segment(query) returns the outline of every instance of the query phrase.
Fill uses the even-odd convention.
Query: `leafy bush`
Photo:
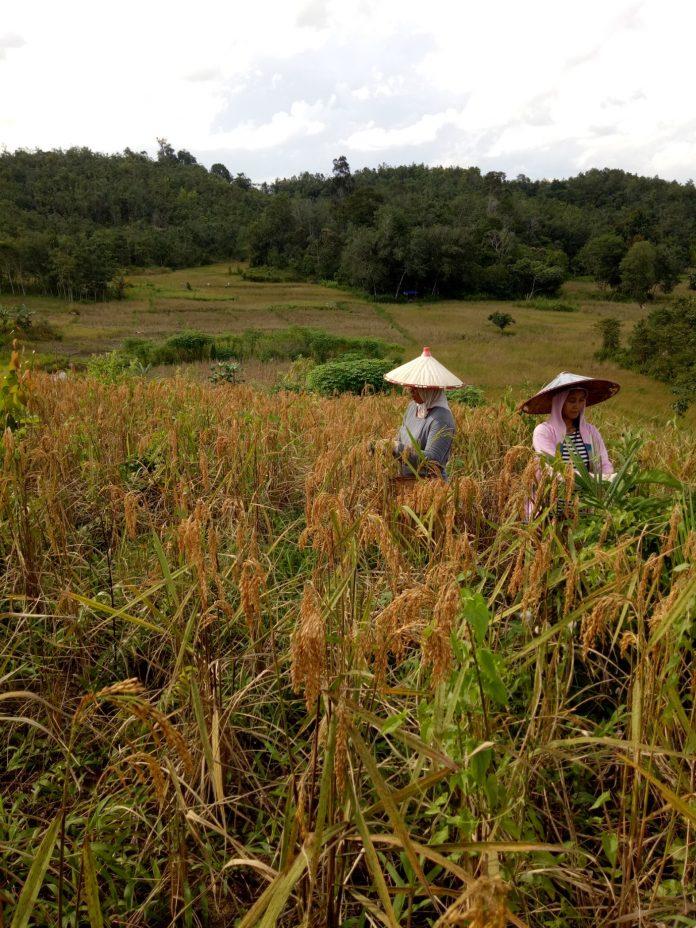
[[[454,403],[471,407],[477,407],[485,404],[485,396],[483,390],[479,387],[472,385],[468,385],[463,387],[448,391],[447,396],[450,403]]]
[[[623,352],[622,361],[626,366],[670,384],[676,398],[675,407],[678,412],[684,412],[696,398],[696,297],[677,299],[672,305],[654,309],[636,324],[630,336],[627,349]]]
[[[36,314],[24,304],[15,305],[10,307],[0,304],[0,344],[7,344],[16,336],[34,341],[45,339],[61,339],[60,333],[56,332],[50,324],[43,320],[35,318]]]
[[[241,363],[234,361],[219,361],[211,367],[211,373],[209,377],[210,382],[215,384],[222,383],[237,384],[241,378]]]
[[[308,389],[326,395],[349,392],[360,395],[367,387],[376,392],[387,390],[389,386],[384,379],[384,375],[392,368],[392,362],[382,359],[365,358],[359,359],[333,361],[322,364],[314,368],[309,374],[307,381]]]
[[[515,323],[514,319],[510,314],[497,311],[488,316],[488,320],[495,326],[499,328],[502,336],[505,329]]]
[[[276,390],[283,390],[298,393],[303,392],[307,387],[307,381],[311,371],[316,367],[316,362],[311,358],[307,358],[300,356],[293,361],[288,371],[280,378],[275,387]]]
[[[95,355],[90,358],[87,363],[87,373],[99,380],[106,382],[113,382],[120,379],[126,374],[130,373],[133,362],[140,359],[130,357],[118,351],[111,352]]]
[[[595,357],[600,360],[615,358],[620,351],[621,321],[614,317],[605,317],[595,323],[594,328],[602,335],[602,346],[600,350],[596,352]]]

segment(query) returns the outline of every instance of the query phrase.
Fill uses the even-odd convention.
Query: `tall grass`
[[[87,378],[65,384],[35,376],[29,397],[36,421],[23,435],[6,433],[0,492],[0,555],[3,559],[0,628],[1,727],[0,890],[5,923],[45,925],[438,926],[696,925],[693,623],[696,588],[696,514],[690,489],[696,470],[694,437],[671,426],[633,442],[616,421],[604,429],[622,470],[615,489],[538,471],[529,451],[529,423],[502,407],[455,408],[458,427],[450,484],[394,482],[390,450],[375,440],[393,433],[404,404],[394,396],[330,399],[201,385],[182,380],[106,384]],[[522,519],[531,491],[540,512],[531,523]],[[569,501],[565,520],[552,519],[558,496]]]

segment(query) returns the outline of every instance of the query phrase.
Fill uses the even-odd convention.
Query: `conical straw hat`
[[[553,396],[557,393],[576,388],[582,388],[587,392],[586,407],[605,401],[615,395],[620,389],[619,384],[605,379],[588,377],[568,372],[561,372],[536,394],[518,406],[518,410],[524,412],[532,414],[542,414],[551,412]]]
[[[463,386],[463,382],[433,357],[428,347],[424,347],[422,355],[400,366],[384,375],[384,379],[389,383],[420,388],[438,388],[451,389]]]

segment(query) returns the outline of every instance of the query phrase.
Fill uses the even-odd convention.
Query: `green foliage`
[[[301,355],[294,360],[289,369],[279,380],[276,386],[277,390],[285,390],[298,393],[307,389],[307,382],[309,375],[316,365],[316,362],[311,358],[305,357]]]
[[[621,280],[617,267],[629,242],[642,238],[655,245],[657,281],[668,291],[677,272],[686,265],[696,233],[696,195],[692,186],[610,170],[593,171],[562,181],[508,180],[500,171],[483,175],[478,168],[379,167],[352,172],[342,155],[328,175],[305,172],[255,190],[248,176],[232,173],[219,162],[208,173],[185,148],[175,149],[167,139],[160,139],[156,160],[127,148],[121,155],[100,155],[84,149],[5,153],[0,156],[0,229],[0,286],[4,292],[52,292],[71,299],[103,299],[123,296],[122,268],[137,266],[182,266],[247,257],[252,265],[249,280],[298,279],[337,279],[374,295],[397,298],[405,289],[421,297],[465,297],[476,293],[505,298],[556,294],[570,266],[587,268],[598,280],[616,287]]]
[[[239,335],[223,335],[215,337],[204,333],[189,331],[175,334],[162,343],[141,339],[125,339],[121,353],[126,357],[134,358],[151,365],[164,365],[211,359],[244,361],[252,358],[264,361],[296,359],[302,357],[321,363],[333,358],[350,353],[357,357],[368,358],[399,357],[400,347],[375,338],[357,338],[332,334],[320,329],[294,326],[279,330],[247,330]]]
[[[688,277],[688,289],[696,291],[696,271],[691,271]]]
[[[483,405],[485,401],[484,391],[479,387],[472,385],[466,385],[466,386],[447,391],[447,397],[449,402],[470,407],[477,407]]]
[[[496,311],[488,316],[488,320],[495,326],[499,328],[502,335],[505,329],[515,323],[514,319],[510,314],[498,311]]]
[[[87,362],[87,372],[96,379],[106,383],[113,383],[134,372],[134,364],[139,363],[144,363],[140,357],[130,357],[126,354],[116,351],[92,356]]]
[[[602,337],[602,345],[600,350],[596,353],[596,357],[600,360],[604,360],[614,358],[618,355],[620,348],[621,321],[614,317],[606,317],[599,320],[595,323],[595,327]]]
[[[0,305],[0,344],[6,344],[13,340],[15,336],[20,337],[24,340],[60,339],[60,335],[45,321],[36,319],[36,314],[24,304],[10,306]]]
[[[242,232],[261,210],[264,199],[258,191],[220,182],[220,177],[203,169],[184,148],[177,154],[164,138],[156,161],[127,149],[120,155],[101,155],[80,147],[63,151],[5,152],[0,155],[0,189],[4,190],[0,210],[0,288],[3,293],[41,292],[55,294],[67,299],[98,300],[123,297],[121,268],[158,266],[181,267],[242,256]]]
[[[220,361],[211,367],[211,372],[209,378],[210,382],[217,384],[221,383],[236,384],[240,382],[241,378],[241,364],[236,361]]]
[[[621,284],[621,273],[620,268],[621,262],[627,251],[626,244],[622,238],[614,233],[604,233],[590,239],[583,247],[578,255],[577,260],[579,266],[591,274],[598,283],[616,288]]]
[[[393,366],[391,361],[371,358],[353,358],[355,359],[333,361],[318,365],[310,371],[307,380],[309,390],[326,395],[346,393],[362,394],[367,388],[374,392],[386,391],[389,387],[383,377]]]
[[[0,428],[4,434],[6,429],[13,431],[18,429],[31,418],[27,408],[27,396],[25,380],[26,374],[22,372],[19,351],[15,342],[11,355],[8,369],[2,376],[0,383]]]
[[[653,309],[646,317],[638,322],[629,337],[627,348],[623,354],[623,362],[629,367],[669,384],[676,397],[675,406],[678,412],[684,412],[696,398],[696,298],[679,298],[670,305]]]
[[[643,305],[651,294],[653,289],[657,282],[657,254],[654,245],[646,241],[638,241],[633,244],[620,263],[621,287],[623,293]]]

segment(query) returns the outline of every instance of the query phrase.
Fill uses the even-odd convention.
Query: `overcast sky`
[[[157,136],[167,137],[175,148],[187,148],[206,166],[219,161],[259,182],[308,170],[329,173],[333,157],[345,153],[353,169],[381,164],[471,165],[534,177],[567,177],[592,167],[611,167],[683,181],[696,176],[696,120],[694,66],[695,0],[475,0],[199,0],[180,4],[177,0],[100,0],[3,0],[0,21],[0,145],[9,149],[84,146],[109,153],[129,148],[155,153]]]

